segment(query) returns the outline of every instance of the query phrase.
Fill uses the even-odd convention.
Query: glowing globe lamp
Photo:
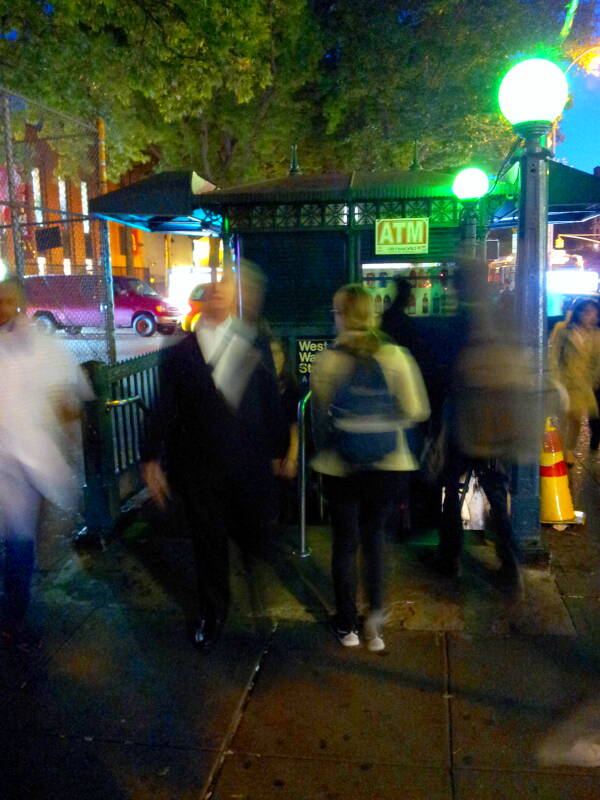
[[[558,65],[545,59],[532,58],[520,62],[510,69],[503,79],[499,91],[499,103],[501,112],[513,126],[536,122],[550,125],[562,112],[568,97],[568,86],[566,77]]]
[[[480,198],[486,194],[489,188],[489,181],[488,177],[483,170],[474,167],[470,167],[460,171],[456,176],[453,182],[452,189],[455,196],[460,200],[475,200]]]

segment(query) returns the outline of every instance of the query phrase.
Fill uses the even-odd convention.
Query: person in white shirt
[[[4,568],[4,590],[1,632],[5,642],[13,643],[28,636],[25,621],[30,599],[31,583],[35,559],[35,545],[41,501],[45,498],[68,511],[74,511],[79,497],[79,486],[66,454],[70,436],[79,417],[81,401],[92,398],[91,389],[83,373],[70,354],[54,337],[41,333],[24,315],[25,298],[20,284],[14,277],[0,282],[0,460],[0,506],[5,555]]]

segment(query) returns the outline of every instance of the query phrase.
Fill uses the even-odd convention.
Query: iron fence
[[[160,352],[155,352],[113,365],[95,361],[84,364],[96,393],[94,401],[87,403],[83,429],[85,478],[84,497],[84,514],[88,533],[104,536],[112,530],[119,516],[122,504],[143,487],[140,472],[140,452],[149,413],[154,407],[158,396]]]

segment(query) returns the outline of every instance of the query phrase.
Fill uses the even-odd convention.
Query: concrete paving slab
[[[93,610],[93,605],[82,603],[57,604],[49,602],[46,598],[37,599],[31,604],[30,613],[33,627],[40,636],[39,646],[22,648],[0,644],[0,673],[2,677],[0,684],[0,706],[6,703],[27,681],[31,680],[33,676],[56,651],[60,649],[90,615]]]
[[[151,745],[208,748],[220,747],[237,712],[264,645],[252,629],[232,625],[214,650],[204,653],[194,650],[184,637],[182,619],[176,614],[108,608],[96,611],[36,677],[7,703],[5,727],[10,730],[32,730]]]
[[[198,800],[209,777],[212,765],[217,755],[213,752],[184,749],[145,747],[137,745],[90,741],[78,738],[29,735],[7,737],[0,733],[3,757],[0,767],[0,796],[5,800],[21,800],[37,798],[45,800],[81,800]]]
[[[96,606],[117,605],[124,605],[146,609],[177,609],[177,602],[169,593],[165,578],[160,578],[149,570],[147,565],[120,543],[115,543],[105,552],[71,552],[70,557],[64,560],[58,569],[41,580],[39,584],[39,591],[57,602],[68,601],[80,601],[93,602]]]
[[[555,774],[539,772],[490,770],[486,771],[468,770],[456,770],[455,779],[456,794],[454,800],[517,800],[580,800],[597,800],[600,796],[600,776]]]
[[[311,761],[302,759],[261,757],[237,753],[225,760],[212,800],[400,800],[451,800],[450,784],[447,772],[442,769],[402,766],[361,761],[352,762],[327,760]]]
[[[559,637],[471,637],[452,635],[449,646],[453,758],[457,767],[534,768],[538,765],[536,755],[542,742],[561,717],[579,706],[585,699],[600,694],[600,676],[590,666],[573,640]]]
[[[387,649],[384,654],[371,654],[364,648],[342,648],[324,625],[295,624],[279,628],[264,659],[239,729],[231,744],[233,750],[278,756],[349,760],[379,764],[446,766],[447,756],[444,657],[443,640],[433,635],[389,631],[386,635]]]
[[[427,534],[412,538],[407,544],[391,540],[387,541],[387,599],[391,626],[407,630],[463,632],[479,635],[494,633],[505,634],[511,631],[528,634],[576,635],[573,625],[551,572],[532,569],[524,570],[525,596],[521,604],[509,603],[493,582],[498,565],[493,544],[477,532],[467,532],[467,545],[463,563],[463,578],[459,583],[443,579],[424,566],[418,556],[438,539]],[[316,526],[308,531],[314,565],[324,576],[328,576],[330,537],[328,529]]]
[[[600,545],[590,534],[590,530],[586,526],[581,528],[570,528],[563,532],[559,532],[549,529],[545,536],[547,544],[555,555],[552,567],[560,591],[566,595],[577,595],[581,597],[600,597]]]
[[[579,647],[584,651],[589,662],[590,668],[600,674],[600,597],[596,598],[583,597],[575,595],[568,595],[564,600],[577,631]]]

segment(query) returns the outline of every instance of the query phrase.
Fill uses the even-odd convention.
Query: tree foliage
[[[113,178],[140,161],[163,168],[192,168],[222,185],[283,173],[292,142],[298,143],[305,170],[408,167],[415,147],[423,167],[445,169],[476,159],[493,169],[512,135],[496,109],[496,86],[514,57],[544,51],[559,55],[559,35],[564,22],[565,0],[420,0],[229,0],[220,3],[213,0],[54,0],[52,6],[40,0],[6,0],[0,10],[0,63],[4,85],[90,122],[100,115],[107,121],[110,168]],[[582,0],[566,49],[588,42],[595,22],[595,2]]]

